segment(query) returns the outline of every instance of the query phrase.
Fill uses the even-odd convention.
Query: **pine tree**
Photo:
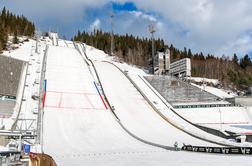
[[[236,52],[233,56],[232,61],[233,63],[238,64],[239,59],[238,58],[236,54]]]
[[[250,58],[247,53],[240,61],[240,66],[244,69],[248,66],[252,66],[252,63]]]
[[[14,32],[13,42],[14,44],[18,44],[19,42],[17,35],[17,32]]]
[[[188,51],[188,56],[186,57],[191,58],[193,56],[190,48]]]
[[[35,29],[35,25],[26,18],[23,16],[17,16],[8,11],[5,7],[0,12],[0,52],[2,49],[6,49],[7,39],[8,41],[8,35],[14,35],[13,43],[18,43],[17,35],[18,36],[20,35],[31,36],[29,37],[34,36]]]

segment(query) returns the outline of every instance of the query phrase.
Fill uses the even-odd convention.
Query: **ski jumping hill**
[[[58,46],[49,46],[47,55],[45,79],[47,80],[46,100],[44,105],[43,140],[41,143],[44,152],[52,156],[58,165],[62,166],[77,165],[186,165],[209,165],[213,163],[216,165],[237,165],[237,163],[245,165],[251,162],[252,159],[241,156],[235,157],[225,156],[225,162],[222,155],[199,154],[187,152],[180,152],[174,151],[174,145],[176,141],[180,147],[184,144],[220,147],[215,143],[222,144],[231,145],[231,143],[213,136],[206,134],[204,139],[192,135],[188,132],[199,132],[199,136],[205,133],[193,128],[180,120],[173,114],[168,115],[169,113],[167,106],[163,106],[163,109],[158,108],[164,115],[164,117],[157,113],[149,101],[143,95],[150,93],[146,86],[142,86],[144,89],[142,95],[137,89],[118,67],[111,63],[112,59],[100,51],[82,44],[75,44],[69,41],[58,40]],[[132,80],[139,81],[136,77],[132,76]],[[208,138],[215,141],[208,141]],[[143,82],[138,83],[138,85],[143,84]],[[172,119],[176,120],[172,124]],[[105,59],[110,62],[104,62]],[[152,94],[152,98],[156,97]],[[170,119],[170,123],[166,120]]]

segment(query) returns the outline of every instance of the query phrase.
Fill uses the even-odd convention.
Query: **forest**
[[[13,14],[4,7],[0,13],[0,52],[5,49],[7,48],[8,38],[9,36],[13,36],[13,40],[12,42],[16,44],[19,42],[18,37],[19,36],[27,36],[31,37],[34,36],[35,30],[35,25],[31,22],[25,17],[21,15],[21,16]]]
[[[174,46],[172,44],[169,46],[165,43],[163,39],[155,39],[155,50],[158,51],[164,48],[169,48],[171,52],[171,62],[184,58],[190,58],[192,63],[192,77],[204,77],[216,79],[220,80],[223,86],[228,88],[235,89],[243,90],[248,88],[252,83],[252,63],[250,58],[248,54],[239,59],[235,53],[231,56],[224,55],[220,57],[213,55],[208,54],[204,55],[202,52],[198,53],[192,53],[191,49],[184,48],[183,50],[179,50]],[[151,40],[147,38],[142,38],[136,37],[132,35],[127,34],[123,35],[114,34],[114,55],[118,57],[121,60],[134,65],[145,68],[149,68],[148,67],[150,63],[149,61],[151,53]],[[75,41],[80,41],[104,51],[109,54],[110,52],[110,39],[111,41],[110,33],[99,30],[95,30],[94,32],[89,33],[84,31],[82,32],[78,31],[76,35],[71,39]]]

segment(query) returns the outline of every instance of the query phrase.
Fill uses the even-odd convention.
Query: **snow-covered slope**
[[[232,92],[228,92],[222,89],[220,89],[209,86],[204,85],[200,86],[192,83],[192,85],[193,85],[208,92],[217,96],[221,98],[232,98],[236,96],[238,96]]]
[[[148,103],[135,88],[127,78],[114,66],[108,63],[104,62],[96,63],[97,69],[106,94],[111,104],[115,107],[115,111],[118,116],[123,124],[131,131],[142,138],[157,143],[165,145],[173,146],[176,140],[180,145],[185,144],[212,146],[214,145],[194,138],[191,136],[181,131],[162,119],[162,117],[157,114]]]
[[[131,66],[125,63],[114,62],[112,57],[109,57],[108,55],[101,51],[89,46],[86,46],[86,51],[87,55],[97,63],[100,61],[106,60],[115,64],[122,70],[126,72],[137,85],[161,113],[172,123],[176,124],[177,126],[194,135],[205,139],[214,141],[225,144],[235,144],[232,142],[228,142],[225,140],[207,133],[186,122],[171,111],[169,109],[150,89],[140,78],[141,76],[146,75],[141,69]],[[125,100],[124,106],[125,108],[120,108],[118,112],[120,116],[120,109],[125,109],[127,110],[135,109],[133,105],[130,109],[126,107],[127,103],[134,103],[136,102],[135,98],[127,96],[128,92],[124,90],[127,80],[125,77],[123,81],[118,80],[123,77],[121,72],[121,78],[112,70],[113,68],[112,66],[111,69],[101,68],[101,66],[102,62],[97,65],[98,70],[100,66],[100,72],[99,74],[101,78],[102,82],[107,82],[110,87],[106,90],[113,95],[118,95],[116,99],[122,102]],[[230,110],[234,109],[236,108],[231,108],[228,110],[223,112],[223,122],[240,122],[248,123],[249,119],[246,112],[244,114],[242,108],[236,111],[232,112],[231,116],[224,116],[229,114]],[[194,122],[199,122],[189,117],[195,117],[198,121],[196,113],[191,111],[184,117],[189,119],[187,120]],[[208,111],[204,112],[214,119],[219,119],[219,116],[217,116]],[[145,121],[152,121],[146,116],[148,111],[144,112],[145,116],[141,116],[141,120],[144,118],[149,119]],[[183,139],[187,137],[178,137],[183,138],[181,142],[188,142],[183,140]],[[134,124],[130,123],[132,128],[133,128]],[[122,111],[124,114],[128,111]],[[246,145],[237,145],[235,146],[244,146]],[[137,104],[137,108],[139,107],[139,103]],[[195,141],[191,141],[192,145]],[[134,93],[137,93],[136,88]],[[139,110],[136,108],[136,113]],[[118,85],[121,88],[117,88]],[[170,104],[166,102],[168,106]],[[251,146],[249,143],[247,146]],[[211,107],[209,110],[212,111]],[[116,88],[117,90],[112,90]],[[110,91],[115,91],[111,93]],[[112,102],[113,106],[115,104]],[[116,111],[118,109],[115,107]],[[235,117],[240,117],[238,119]],[[129,86],[133,86],[132,84]],[[131,100],[129,99],[134,98]]]
[[[166,153],[164,150],[147,145],[136,140],[123,131],[109,110],[106,110],[95,88],[92,78],[86,65],[77,51],[73,49],[54,47],[50,47],[47,62],[46,78],[48,83],[47,87],[47,96],[45,105],[44,124],[44,152],[53,156],[58,165],[81,165],[85,164],[89,165],[93,165],[94,156],[99,156],[96,162],[100,162],[105,165],[109,165],[114,162],[119,163],[120,157],[112,162],[111,159],[117,156],[136,153],[136,155],[127,155],[126,158],[129,163],[135,162],[138,160],[136,156],[142,157],[141,151],[146,154],[148,159],[153,152],[162,153]],[[148,165],[148,161],[140,158],[138,162]],[[99,161],[100,157],[104,160]]]
[[[132,137],[122,129],[118,122],[110,111],[106,109],[94,85],[94,78],[91,74],[86,62],[84,62],[81,56],[74,48],[73,44],[68,41],[65,45],[70,48],[64,48],[63,40],[59,40],[60,47],[50,46],[47,60],[46,77],[48,83],[44,117],[44,152],[52,156],[58,165],[115,165],[187,165],[191,166],[210,165],[213,163],[216,165],[249,165],[252,159],[241,156],[234,157],[228,156],[211,155],[198,153],[179,152],[169,151],[151,146],[143,143]],[[88,56],[92,57],[96,60],[94,62],[109,100],[114,107],[121,121],[131,132],[144,139],[166,145],[173,145],[176,140],[187,143],[191,142],[202,145],[202,144],[209,145],[209,144],[191,137],[170,125],[157,115],[130,82],[112,65],[101,61],[105,59],[110,60],[105,54],[100,51],[90,47],[87,51]],[[130,66],[125,65],[126,70],[132,70]]]

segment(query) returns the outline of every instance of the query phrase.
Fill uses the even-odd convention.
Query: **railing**
[[[186,105],[174,105],[173,103],[173,108],[177,109],[192,108],[207,108],[222,107],[241,107],[240,105],[234,104],[202,104]]]
[[[41,137],[42,139],[41,135],[43,132],[43,116],[42,118],[43,112],[43,106],[42,108],[43,102],[44,88],[44,83],[46,68],[46,63],[47,59],[48,51],[49,46],[47,44],[45,51],[43,59],[43,63],[41,73],[40,82],[39,97],[40,95],[38,106],[38,110],[37,127],[37,136],[36,143],[42,143]]]

